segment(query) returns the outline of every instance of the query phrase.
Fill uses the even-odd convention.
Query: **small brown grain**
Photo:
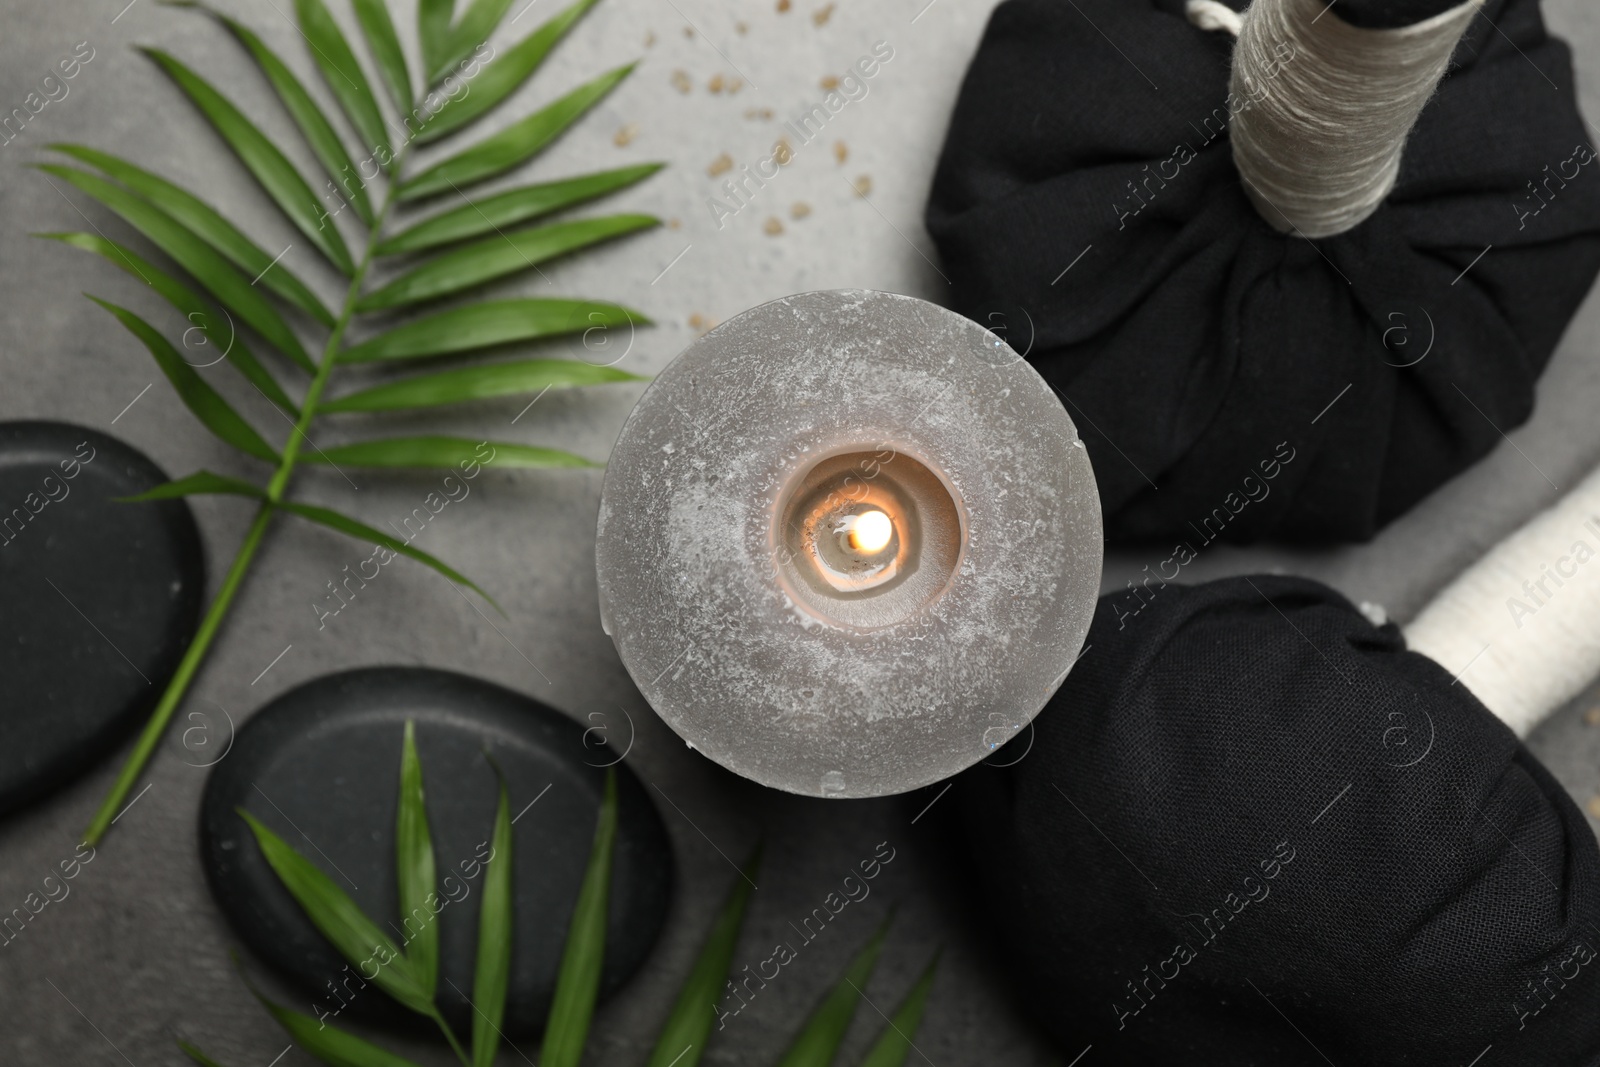
[[[763,228],[764,232],[770,236],[777,236],[782,234],[784,230],[782,223],[776,216],[769,216],[765,222]]]
[[[834,143],[833,150],[836,160],[839,165],[843,165],[848,159],[849,151],[845,141],[839,140]]]

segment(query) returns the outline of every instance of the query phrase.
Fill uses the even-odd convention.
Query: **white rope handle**
[[[1409,646],[1439,662],[1520,736],[1525,736],[1542,720],[1576,696],[1600,674],[1600,473],[1599,469],[1555,505],[1534,518],[1445,588],[1405,630]]]
[[[1263,218],[1280,231],[1310,238],[1333,236],[1351,229],[1376,211],[1395,183],[1406,137],[1444,74],[1455,47],[1484,0],[1471,0],[1416,24],[1393,29],[1368,29],[1344,23],[1324,0],[1257,0],[1242,14],[1233,59],[1229,104],[1233,155],[1246,192]],[[1187,10],[1191,21],[1212,20],[1225,27],[1217,5],[1191,2]]]

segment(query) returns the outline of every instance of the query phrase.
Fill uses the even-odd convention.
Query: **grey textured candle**
[[[1102,558],[1101,515],[1091,465],[1071,420],[1045,381],[996,335],[959,315],[911,297],[853,290],[799,294],[746,311],[690,345],[648,389],[622,429],[606,473],[598,523],[597,554],[602,620],[635,682],[662,718],[690,744],[720,764],[764,784],[808,796],[861,797],[904,792],[944,778],[980,760],[1024,728],[1060,684],[1078,654],[1094,610]]]

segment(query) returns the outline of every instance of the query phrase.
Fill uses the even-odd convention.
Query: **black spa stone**
[[[0,811],[9,811],[72,780],[109,751],[153,708],[197,625],[205,575],[201,543],[191,512],[185,502],[119,503],[115,498],[137,494],[169,479],[142,453],[101,432],[57,421],[0,422],[0,675],[6,690],[0,705]]]
[[[437,1002],[459,1034],[469,1033],[482,873],[475,859],[488,854],[498,792],[486,751],[506,775],[514,821],[514,938],[504,1032],[514,1040],[543,1028],[570,916],[586,868],[607,765],[618,759],[630,730],[620,713],[607,716],[613,748],[579,723],[524,695],[465,675],[430,669],[383,666],[319,677],[277,698],[249,720],[206,784],[200,820],[202,862],[213,893],[238,935],[259,958],[299,986],[299,997],[286,1006],[336,1024],[358,1018],[387,1026],[432,1026],[367,983],[314,928],[268,866],[236,807],[249,811],[325,872],[401,944],[393,849],[403,725],[413,719],[439,880],[440,969]],[[662,929],[671,899],[673,865],[670,841],[658,812],[636,774],[617,762],[619,810],[601,997],[614,993],[644,961]]]

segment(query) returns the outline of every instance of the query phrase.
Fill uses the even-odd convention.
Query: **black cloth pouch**
[[[946,818],[961,827],[977,889],[983,936],[999,945],[1022,1002],[1057,1039],[1065,1063],[1092,1045],[1083,1065],[1266,1067],[1406,1065],[1589,1067],[1600,1062],[1600,847],[1575,803],[1514,735],[1434,661],[1407,651],[1397,627],[1375,627],[1337,593],[1311,580],[1263,576],[1146,589],[1136,614],[1110,596],[1100,602],[1086,652],[1035,724],[990,761],[961,776]]]
[[[951,306],[1002,335],[1061,392],[1093,458],[1111,541],[1166,539],[1214,510],[1260,460],[1285,440],[1302,455],[1269,499],[1238,514],[1222,536],[1241,543],[1265,536],[1304,541],[1364,539],[1491,449],[1533,410],[1533,385],[1600,268],[1600,163],[1575,102],[1569,49],[1546,33],[1536,0],[1490,0],[1458,46],[1452,69],[1407,143],[1397,187],[1376,214],[1348,233],[1313,242],[1274,231],[1243,195],[1228,139],[1231,36],[1191,26],[1177,0],[1010,0],[996,8],[960,92],[927,207],[926,223],[940,250]],[[1378,27],[1442,8],[1436,0],[1340,1],[1329,15]]]

